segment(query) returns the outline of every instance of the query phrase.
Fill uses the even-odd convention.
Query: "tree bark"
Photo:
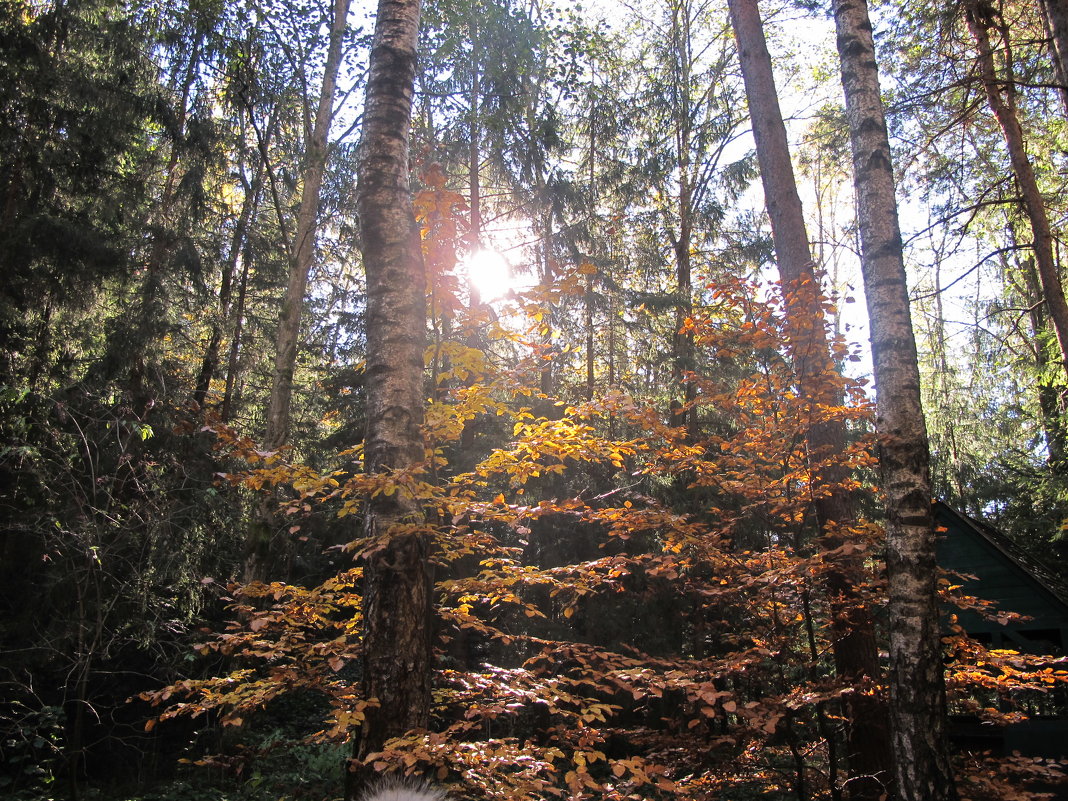
[[[244,201],[232,235],[227,259],[222,272],[217,313],[211,324],[211,333],[192,396],[195,405],[199,410],[204,407],[212,381],[219,366],[221,346],[225,330],[230,319],[234,284],[241,255],[245,249],[245,240],[254,218],[254,211],[259,203],[264,168],[261,162],[250,187],[246,182]]]
[[[321,188],[328,155],[328,140],[338,75],[342,61],[344,33],[347,27],[349,0],[334,0],[333,16],[323,77],[314,123],[307,141],[302,182],[302,190],[295,234],[291,243],[289,276],[276,335],[276,351],[271,393],[267,415],[264,449],[270,451],[280,449],[288,440],[293,379],[300,325],[309,272],[314,259]]]
[[[781,281],[792,356],[802,394],[815,410],[843,403],[823,319],[824,311],[790,153],[757,0],[729,0],[728,4],[735,33]],[[865,580],[863,562],[856,556],[842,558],[827,576],[826,587],[832,599],[835,665],[838,676],[854,685],[879,676],[874,624],[869,611],[857,598],[856,588]],[[874,695],[858,691],[847,696],[847,741],[850,775],[849,798],[875,801],[881,797],[892,774],[885,703]],[[844,467],[824,468],[821,479],[832,489],[815,500],[815,516],[822,535],[821,546],[830,551],[846,543],[844,534],[855,521],[853,502],[844,487],[847,476]],[[814,419],[806,435],[810,460],[825,464],[845,449],[847,437],[842,421]]]
[[[674,134],[678,164],[679,182],[677,199],[680,228],[673,244],[676,265],[676,316],[672,347],[672,376],[674,384],[681,390],[681,399],[672,399],[669,424],[676,427],[684,427],[689,441],[697,439],[696,386],[689,376],[695,370],[695,345],[693,332],[687,328],[693,313],[693,298],[691,252],[693,236],[693,182],[691,166],[691,151],[693,132],[690,74],[692,66],[689,4],[676,0],[671,3],[671,33],[677,72],[673,73],[673,90]]]
[[[285,445],[289,435],[293,381],[302,314],[309,272],[315,256],[315,246],[321,190],[328,154],[329,133],[334,111],[334,97],[343,54],[344,35],[347,28],[349,0],[335,0],[327,53],[316,113],[307,141],[302,179],[303,183],[295,233],[290,245],[288,282],[276,331],[275,359],[263,447],[267,451],[277,451]],[[276,566],[284,561],[288,543],[279,532],[273,513],[274,499],[268,496],[261,499],[255,517],[248,525],[244,571],[244,582],[266,580]]]
[[[1045,203],[1027,153],[1017,111],[1015,87],[1012,81],[998,81],[989,30],[997,24],[989,8],[976,0],[963,0],[966,24],[976,44],[979,73],[990,107],[1002,130],[1013,172],[1020,190],[1024,210],[1032,229],[1034,254],[1043,296],[1058,343],[1062,361],[1068,369],[1068,307],[1054,254],[1052,233]]]
[[[1047,34],[1050,38],[1049,47],[1055,75],[1059,84],[1062,102],[1068,115],[1068,0],[1039,0],[1039,4]]]
[[[1023,279],[1024,296],[1028,305],[1028,313],[1034,344],[1033,349],[1037,371],[1042,378],[1039,382],[1037,392],[1047,447],[1048,455],[1047,463],[1054,474],[1064,475],[1068,448],[1064,426],[1065,420],[1065,388],[1052,383],[1047,377],[1051,374],[1048,368],[1050,359],[1047,350],[1049,327],[1047,318],[1042,312],[1042,298],[1040,281],[1032,258],[1026,258],[1018,267]]]
[[[231,420],[238,393],[238,382],[240,370],[240,357],[242,349],[247,291],[250,267],[252,260],[249,244],[246,240],[242,256],[242,268],[239,282],[237,299],[233,312],[233,329],[230,342],[224,391],[220,411],[221,421],[225,424]]]
[[[482,100],[481,77],[483,50],[478,22],[481,10],[472,4],[469,26],[472,45],[471,62],[471,80],[469,100],[469,137],[468,158],[469,180],[469,225],[467,254],[469,261],[482,250],[482,222],[481,153],[482,128],[481,110]],[[482,312],[482,300],[478,286],[469,273],[467,282],[468,294],[468,332],[465,339],[467,346],[473,349],[482,349],[478,322]],[[465,421],[460,438],[459,451],[465,459],[470,458],[474,451],[476,430],[476,420]],[[476,379],[472,374],[465,383],[470,387]]]
[[[481,179],[481,113],[482,93],[481,89],[482,49],[478,21],[479,9],[471,8],[470,32],[472,43],[472,52],[471,57],[472,69],[469,102],[469,202],[470,213],[469,254],[476,254],[482,248]],[[477,285],[473,282],[469,282],[470,304],[471,309],[477,308],[480,302]]]
[[[425,457],[421,426],[423,419],[423,362],[426,339],[426,281],[419,230],[415,222],[409,188],[408,147],[420,8],[420,0],[380,0],[370,60],[359,165],[358,205],[367,288],[367,431],[365,445],[366,470],[371,473],[398,471],[420,464]],[[358,761],[379,750],[388,739],[429,725],[431,650],[430,643],[431,588],[425,534],[390,532],[393,525],[422,520],[421,500],[402,489],[391,495],[381,494],[368,500],[365,534],[382,540],[365,559],[364,580],[363,698],[377,700],[377,706],[369,708],[353,748]],[[355,797],[364,771],[353,771],[347,784],[347,796]]]
[[[128,357],[130,367],[127,379],[127,388],[134,413],[140,419],[154,403],[152,393],[145,387],[146,373],[150,368],[149,355],[151,345],[163,335],[160,325],[164,325],[166,301],[164,287],[165,267],[177,241],[176,230],[180,223],[175,212],[179,207],[182,165],[180,144],[187,132],[191,96],[201,65],[203,35],[198,35],[193,44],[178,94],[180,98],[174,126],[176,133],[164,171],[163,186],[158,200],[153,207],[151,226],[151,242],[144,268],[138,309],[134,325],[132,346],[122,337],[113,338],[114,345],[129,350]]]
[[[946,732],[947,713],[936,588],[937,573],[928,444],[921,401],[919,370],[911,320],[891,157],[868,10],[864,0],[834,0],[833,7],[854,166],[854,179],[877,398],[876,427],[880,443],[879,461],[887,515],[886,556],[889,584],[891,726],[897,795],[902,801],[945,801],[958,798],[951,767]]]
[[[597,192],[597,148],[598,144],[596,136],[597,113],[596,90],[596,59],[591,55],[590,66],[592,81],[590,98],[588,158],[589,205],[590,229],[591,240],[595,242],[594,233],[598,225],[596,214]],[[594,305],[596,297],[592,273],[587,273],[585,283],[584,304],[586,336],[585,347],[586,377],[585,397],[587,401],[592,401],[595,393],[595,350]]]

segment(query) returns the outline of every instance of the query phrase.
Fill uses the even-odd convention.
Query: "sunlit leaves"
[[[440,368],[425,422],[426,461],[409,469],[370,475],[360,472],[361,447],[343,453],[344,467],[321,474],[221,429],[218,441],[249,466],[224,478],[246,488],[288,485],[293,515],[359,515],[366,497],[403,493],[423,505],[425,519],[397,523],[385,531],[359,535],[340,550],[360,557],[383,549],[391,536],[426,535],[438,571],[433,731],[412,731],[366,758],[373,771],[419,774],[491,799],[650,797],[688,791],[733,794],[782,786],[782,772],[795,758],[789,743],[804,744],[806,768],[825,768],[841,731],[841,702],[851,694],[884,692],[874,676],[851,684],[835,678],[831,657],[838,615],[849,615],[849,605],[827,591],[826,575],[847,560],[858,567],[850,604],[873,607],[884,601],[881,528],[870,521],[816,528],[813,504],[831,491],[865,492],[872,461],[871,412],[862,384],[843,380],[834,370],[808,372],[801,392],[800,351],[791,337],[824,320],[798,320],[788,333],[777,293],[726,281],[707,287],[708,307],[696,308],[687,325],[711,359],[747,367],[716,377],[694,374],[698,417],[706,421],[698,438],[665,424],[660,405],[616,390],[579,405],[558,404],[553,415],[537,414],[538,393],[515,371],[498,371],[479,349],[444,338],[430,360]],[[241,659],[239,668],[215,679],[181,683],[146,697],[164,707],[163,718],[214,711],[233,726],[293,689],[320,694],[330,705],[318,738],[344,740],[374,699],[361,698],[352,666],[359,655],[359,571],[349,571],[311,590],[278,583],[234,589],[234,622],[199,648]],[[980,649],[957,633],[949,641],[948,681],[962,708],[1001,723],[1020,716],[1002,706],[1064,683],[1065,665]],[[498,424],[500,439],[465,472],[452,470],[447,458],[472,420]],[[845,421],[855,437],[833,454],[810,447],[808,431],[826,421]],[[539,561],[533,547],[551,536],[582,542],[589,552],[580,559]],[[688,513],[663,499],[671,492],[686,492]],[[955,598],[962,607],[981,609],[977,599]]]

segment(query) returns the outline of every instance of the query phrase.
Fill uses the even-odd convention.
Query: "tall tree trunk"
[[[669,424],[678,427],[685,427],[687,439],[696,440],[696,385],[689,378],[695,367],[695,351],[694,336],[689,324],[693,309],[691,250],[693,235],[693,179],[691,167],[691,150],[693,134],[692,105],[690,98],[691,39],[689,23],[689,5],[681,0],[673,0],[671,7],[671,34],[677,72],[673,76],[673,107],[675,128],[674,133],[679,176],[677,200],[679,220],[678,232],[672,244],[675,257],[676,285],[675,328],[672,343],[672,378],[682,397],[671,400]]]
[[[470,226],[468,239],[470,255],[476,253],[482,248],[482,238],[481,187],[480,180],[481,160],[481,67],[482,49],[478,25],[478,10],[473,7],[470,23],[470,32],[472,43],[472,68],[469,106],[469,191]],[[470,305],[473,310],[479,305],[478,288],[474,282],[469,282]]]
[[[876,427],[880,442],[879,461],[887,509],[887,562],[889,585],[891,723],[897,795],[903,801],[945,801],[957,798],[946,736],[947,712],[936,588],[937,572],[928,443],[921,401],[918,362],[911,320],[891,158],[868,10],[864,0],[834,0],[833,6],[854,166],[854,180],[877,398]]]
[[[1067,113],[1068,113],[1068,0],[1039,0],[1039,4],[1047,34],[1050,38],[1049,48],[1054,68],[1054,73],[1060,86],[1060,94]]]
[[[275,359],[263,447],[267,451],[276,451],[286,443],[289,435],[293,381],[302,314],[309,272],[314,259],[321,189],[328,155],[328,142],[338,75],[343,58],[343,46],[350,0],[334,0],[328,48],[315,118],[306,143],[302,191],[295,232],[290,245],[288,282],[276,332]],[[244,574],[246,582],[266,579],[277,565],[284,560],[288,544],[279,534],[273,512],[274,498],[265,496],[258,505],[256,518],[250,522],[247,535]]]
[[[815,410],[843,403],[823,321],[824,312],[819,282],[814,274],[809,241],[797,187],[757,0],[728,0],[736,38],[782,286],[792,354],[801,392]],[[864,566],[859,557],[843,557],[826,579],[833,606],[835,672],[842,678],[854,684],[876,679],[880,671],[871,613],[856,599],[856,589],[864,580]],[[858,692],[848,695],[846,707],[848,717],[847,742],[850,774],[849,797],[855,799],[880,799],[891,776],[886,706],[873,694]],[[833,551],[846,543],[842,533],[855,523],[854,505],[845,488],[846,470],[838,467],[821,471],[831,491],[815,500],[815,515],[822,534],[822,546]],[[842,421],[816,419],[806,434],[809,457],[823,463],[845,450],[846,432]]]
[[[425,276],[419,230],[415,222],[409,190],[408,145],[420,8],[420,0],[380,0],[370,62],[359,165],[358,206],[367,289],[367,432],[365,444],[366,471],[376,473],[404,470],[423,461],[425,455],[421,429],[423,418],[423,363],[426,319]],[[367,557],[364,570],[363,698],[377,700],[379,705],[369,708],[353,749],[358,760],[380,749],[386,741],[413,729],[425,728],[429,721],[431,650],[430,642],[431,588],[427,558],[428,542],[424,533],[392,533],[394,525],[422,520],[421,500],[402,489],[390,495],[381,494],[368,500],[365,535],[382,539]],[[351,773],[346,795],[353,799],[363,778],[363,771]]]
[[[1046,207],[1025,147],[1023,132],[1018,118],[1015,87],[1012,80],[998,81],[989,29],[999,26],[991,7],[977,0],[963,0],[966,22],[976,44],[979,72],[990,107],[1002,130],[1010,158],[1012,169],[1021,193],[1023,207],[1032,229],[1034,254],[1042,289],[1043,296],[1058,343],[1062,361],[1068,369],[1068,307],[1053,250],[1053,239]]]
[[[469,226],[467,251],[469,262],[482,248],[481,137],[481,106],[482,102],[481,75],[483,50],[478,25],[480,9],[472,5],[469,23],[472,46],[471,62],[472,68],[469,102],[469,140],[468,159],[469,181]],[[481,343],[479,322],[483,312],[479,287],[469,273],[467,282],[468,294],[468,330],[465,340],[468,347],[480,350]],[[458,448],[464,458],[473,458],[476,430],[476,420],[465,421]],[[473,374],[464,381],[470,387],[477,379]]]
[[[555,419],[559,417],[559,410],[554,399],[556,387],[555,364],[557,355],[553,346],[554,305],[549,298],[549,291],[555,282],[556,272],[554,253],[554,237],[553,232],[554,216],[548,189],[540,168],[537,176],[538,184],[536,196],[540,199],[543,208],[540,225],[535,224],[535,231],[538,238],[540,266],[539,277],[546,299],[540,329],[540,343],[542,351],[542,365],[539,371],[539,391],[544,396],[537,410],[548,417]]]
[[[1028,305],[1030,322],[1034,344],[1033,349],[1037,371],[1041,377],[1038,389],[1038,397],[1047,446],[1049,468],[1056,474],[1063,475],[1066,467],[1066,456],[1068,449],[1065,428],[1065,388],[1050,380],[1049,361],[1047,345],[1050,332],[1047,317],[1042,313],[1041,288],[1033,258],[1026,258],[1018,271],[1024,279],[1024,296]]]
[[[590,67],[592,79],[590,101],[588,152],[588,162],[590,238],[593,242],[597,243],[596,230],[598,223],[596,212],[597,208],[597,162],[596,113],[597,109],[596,98],[596,60],[591,56]],[[595,393],[595,350],[594,305],[596,298],[593,273],[589,271],[586,275],[584,299],[586,338],[585,346],[586,380],[585,394],[587,401],[592,401]],[[595,252],[600,250],[594,245]]]
[[[204,354],[193,394],[193,400],[198,409],[203,407],[219,364],[223,336],[230,319],[234,284],[241,255],[245,249],[245,239],[254,219],[254,210],[259,203],[264,169],[261,161],[250,187],[246,182],[244,201],[231,238],[230,247],[221,277],[217,312],[212,322],[209,342]]]
[[[114,346],[131,349],[126,355],[130,364],[127,387],[134,413],[138,417],[142,417],[152,405],[153,399],[145,385],[149,351],[152,344],[164,335],[160,327],[165,319],[165,299],[164,289],[165,267],[177,241],[176,231],[179,221],[175,219],[180,197],[182,141],[186,135],[192,91],[200,69],[203,39],[201,34],[193,44],[178,94],[180,98],[174,125],[176,133],[164,172],[164,182],[159,198],[154,204],[150,228],[152,232],[151,243],[144,267],[138,309],[136,314],[132,349],[122,337],[113,338]]]
[[[334,0],[333,16],[323,77],[315,118],[307,142],[303,168],[301,200],[289,258],[289,276],[276,334],[275,360],[264,442],[265,450],[277,450],[288,440],[293,379],[300,325],[309,272],[314,259],[321,188],[328,155],[328,140],[338,74],[342,62],[344,34],[347,26],[349,0]]]
[[[233,312],[233,332],[231,336],[227,365],[224,392],[220,412],[221,421],[225,424],[230,421],[237,398],[237,390],[244,325],[248,280],[252,258],[247,240],[242,255],[242,268],[240,276],[237,299]]]

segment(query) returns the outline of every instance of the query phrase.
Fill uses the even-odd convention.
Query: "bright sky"
[[[801,142],[819,108],[829,102],[841,104],[841,90],[838,82],[833,21],[825,15],[821,17],[788,7],[772,12],[773,3],[763,2],[762,8],[776,65],[776,76],[781,104],[792,143],[796,166]],[[871,367],[867,339],[867,316],[855,243],[844,233],[853,218],[851,189],[847,186],[833,199],[824,198],[823,208],[818,207],[815,180],[798,169],[797,180],[816,253],[822,244],[823,264],[839,293],[857,298],[855,303],[841,304],[843,331],[848,340],[862,344],[866,358],[852,367],[859,375],[870,375]],[[523,268],[530,255],[522,240],[529,238],[529,231],[501,229],[495,233],[491,226],[486,235],[487,247],[466,265],[486,301],[503,298],[510,288],[524,288],[534,281]],[[619,0],[585,0],[588,16],[601,17],[616,26],[624,17]],[[963,317],[969,295],[975,294],[975,281],[965,281],[943,297],[949,310]],[[923,228],[926,222],[917,203],[901,202],[902,226],[906,233]],[[377,0],[352,0],[352,24],[372,26]],[[741,202],[753,210],[764,207],[760,181],[755,181]],[[959,264],[943,267],[943,285],[967,267]],[[922,242],[912,261],[929,264]],[[753,148],[748,134],[737,145],[740,152]],[[914,297],[917,293],[916,280],[912,280]],[[517,227],[517,221],[510,222],[509,229]],[[660,8],[655,2],[649,9]]]

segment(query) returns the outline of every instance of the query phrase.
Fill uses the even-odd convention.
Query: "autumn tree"
[[[823,417],[818,410],[841,405],[840,384],[822,319],[823,309],[820,281],[812,256],[769,56],[756,0],[731,0],[729,6],[738,46],[781,282],[786,300],[786,314],[791,333],[791,351],[802,397],[813,406],[812,426],[805,434],[811,457],[828,488],[814,493],[813,512],[822,543],[829,551],[843,546],[850,539],[849,528],[856,523],[853,503],[841,465],[826,465],[827,456],[844,451],[848,433],[843,419]],[[879,673],[874,625],[871,613],[849,596],[863,572],[858,559],[845,557],[838,572],[828,573],[829,589],[843,600],[835,615],[835,659],[839,675],[854,682],[875,681]],[[847,731],[851,779],[849,785],[850,798],[880,798],[891,773],[884,705],[874,696],[862,691],[845,699],[851,722]]]

